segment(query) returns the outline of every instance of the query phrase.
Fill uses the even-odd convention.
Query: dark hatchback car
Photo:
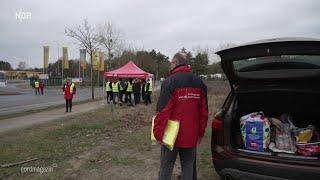
[[[313,125],[319,129],[320,122],[320,40],[316,39],[300,38],[281,38],[253,42],[234,47],[221,50],[217,52],[221,59],[221,65],[230,83],[231,90],[224,103],[221,109],[215,116],[212,122],[212,139],[211,143],[212,155],[212,159],[215,169],[223,179],[251,179],[255,180],[262,179],[283,179],[306,180],[320,180],[320,156],[305,156],[297,154],[276,153],[268,150],[262,152],[246,150],[243,144],[241,135],[239,119],[243,116],[252,112],[262,111],[269,117],[278,117],[283,113],[289,113],[295,126],[300,127],[305,127],[309,125]]]

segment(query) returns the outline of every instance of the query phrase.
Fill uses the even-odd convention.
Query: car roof
[[[215,54],[219,54],[219,53],[224,51],[227,50],[231,49],[236,48],[247,46],[262,44],[274,43],[289,42],[306,41],[319,41],[320,43],[320,39],[313,38],[297,37],[283,37],[281,38],[275,38],[259,40],[246,43],[238,45],[227,47],[219,50],[215,52]]]

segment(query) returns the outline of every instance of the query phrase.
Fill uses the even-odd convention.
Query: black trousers
[[[145,94],[146,94],[143,90],[142,92],[142,100],[145,101]]]
[[[123,96],[125,93],[124,89],[123,91],[122,89],[119,93],[119,96],[120,102],[123,102]]]
[[[145,103],[147,104],[151,104],[151,93],[153,92],[149,92],[149,91],[145,93]]]
[[[38,94],[40,95],[40,90],[39,89],[41,88],[35,88],[35,95],[39,95]]]
[[[72,107],[72,99],[66,99],[66,112],[70,111],[71,113]]]
[[[181,173],[181,179],[184,180],[195,180],[197,179],[196,166],[196,162],[195,164],[196,158],[196,147],[192,148],[178,148],[176,147],[171,151],[166,147],[162,145],[161,148],[161,152],[160,159],[161,163],[160,167],[159,178],[161,180],[171,180],[172,173],[177,156],[179,154],[181,165],[182,170]]]
[[[118,101],[119,103],[119,95],[120,97],[119,93],[115,92],[111,93],[114,94],[112,96],[113,102],[115,105]]]
[[[111,91],[107,91],[107,102],[110,103],[113,99],[113,92]]]
[[[132,93],[133,92],[126,92],[126,102],[129,102],[131,105],[132,101],[132,97],[131,99]]]
[[[139,104],[140,102],[140,93],[134,93],[134,100],[135,104]]]

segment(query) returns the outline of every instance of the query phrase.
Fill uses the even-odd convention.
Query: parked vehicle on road
[[[298,129],[312,126],[314,130],[313,135],[319,134],[320,122],[320,117],[318,113],[320,108],[320,40],[316,39],[302,38],[280,38],[253,42],[221,50],[215,53],[221,57],[221,65],[230,83],[231,90],[224,103],[221,109],[215,116],[212,123],[212,138],[211,142],[212,154],[212,159],[215,169],[223,179],[251,179],[255,180],[262,179],[269,179],[320,180],[320,158],[317,146],[317,140],[314,140],[309,147],[314,147],[312,153],[302,153],[298,151],[301,144],[295,144],[298,148],[293,148],[293,152],[277,152],[270,150],[265,143],[265,149],[254,150],[246,148],[244,142],[245,138],[241,132],[240,119],[251,113],[256,112],[260,119],[269,123],[268,118],[275,117],[287,117],[288,130],[292,130],[291,125]],[[258,136],[258,126],[243,132],[252,135],[253,139],[249,139],[252,147],[259,146],[255,142],[255,137],[262,138]],[[277,137],[277,134],[271,132],[270,136],[271,142]],[[310,136],[306,140],[311,141]],[[271,131],[273,126],[270,120],[271,127]]]
[[[5,79],[5,72],[4,71],[0,71],[0,87],[6,87],[7,85],[7,81]]]

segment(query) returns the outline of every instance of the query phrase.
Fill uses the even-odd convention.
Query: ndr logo
[[[27,12],[19,11],[20,12],[15,12],[15,18],[18,20],[30,20],[32,15],[31,12]]]

